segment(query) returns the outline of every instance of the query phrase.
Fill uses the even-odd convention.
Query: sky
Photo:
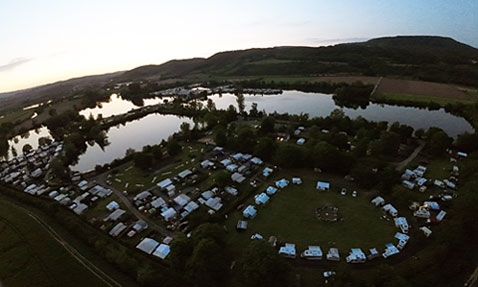
[[[98,74],[131,69],[145,64],[160,64],[169,60],[197,57],[208,57],[220,51],[289,45],[322,46],[345,42],[355,42],[383,36],[408,35],[432,35],[447,36],[478,48],[478,0],[333,0],[306,0],[284,1],[247,0],[235,1],[227,0],[175,1],[70,0],[0,0],[0,93],[26,88],[80,76]]]

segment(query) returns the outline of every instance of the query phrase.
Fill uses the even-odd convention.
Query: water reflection
[[[421,128],[425,130],[433,126],[441,128],[450,136],[455,137],[459,134],[468,131],[473,131],[471,124],[464,119],[453,115],[446,112],[442,109],[432,111],[411,107],[396,106],[370,103],[368,105],[356,108],[343,107],[342,109],[347,116],[354,118],[361,116],[370,121],[385,121],[392,123],[397,121],[403,124],[411,126],[415,129]],[[258,103],[258,110],[265,110],[268,114],[273,112],[294,114],[308,113],[310,117],[327,116],[336,108],[340,108],[334,101],[331,95],[316,93],[308,93],[296,91],[285,91],[281,94],[277,95],[267,95],[261,96],[245,95],[245,99],[246,111],[250,110],[252,103]],[[214,101],[217,109],[226,109],[230,104],[238,109],[236,96],[232,94],[216,94],[208,97]]]
[[[168,97],[147,99],[142,100],[143,105],[137,105],[128,100],[122,98],[116,94],[112,94],[107,102],[103,102],[99,104],[93,108],[88,108],[80,111],[79,114],[87,118],[89,118],[91,114],[96,120],[101,113],[103,118],[123,114],[133,109],[136,109],[142,106],[147,106],[159,104],[172,100]]]
[[[137,151],[141,150],[144,146],[149,145],[160,144],[162,140],[167,140],[169,136],[178,131],[182,122],[187,122],[193,126],[193,121],[189,118],[172,115],[151,114],[140,119],[110,128],[107,133],[110,144],[103,149],[97,144],[88,147],[86,152],[80,156],[77,164],[71,170],[83,172],[91,170],[97,165],[101,165],[109,163],[115,159],[124,157],[128,149],[131,148]]]

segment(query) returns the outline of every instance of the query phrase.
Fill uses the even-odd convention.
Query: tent
[[[177,213],[175,209],[171,207],[161,213],[161,216],[167,221],[171,220],[172,219],[177,216]]]
[[[323,191],[330,190],[330,183],[318,181],[316,187],[317,190]]]
[[[268,186],[270,187],[267,187],[266,192],[268,195],[274,195],[277,191],[278,189],[272,186]]]
[[[280,188],[284,188],[288,186],[289,182],[289,181],[285,179],[282,179],[275,182],[276,187]]]
[[[267,203],[269,201],[270,197],[265,194],[267,193],[262,193],[260,194],[255,196],[255,203],[259,205],[263,205]]]
[[[165,259],[168,255],[170,252],[170,246],[169,246],[165,244],[160,244],[153,253],[153,255],[162,259]]]
[[[376,206],[380,206],[384,204],[385,202],[385,201],[382,197],[378,196],[371,201],[373,205],[374,204]]]
[[[138,249],[148,254],[151,254],[156,248],[159,244],[160,243],[156,241],[153,239],[149,238],[145,238],[135,247]]]
[[[296,253],[295,244],[286,243],[285,246],[281,247],[280,246],[279,254],[287,258],[296,258]]]
[[[257,214],[257,211],[254,206],[250,205],[243,211],[243,216],[246,218],[250,218],[250,219],[254,218]]]

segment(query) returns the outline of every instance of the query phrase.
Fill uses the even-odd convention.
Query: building
[[[121,222],[117,224],[110,230],[109,235],[114,236],[112,237],[117,237],[128,227],[123,223]]]
[[[385,200],[382,197],[378,196],[376,197],[373,199],[372,199],[371,203],[375,205],[376,206],[381,206],[385,204]]]
[[[385,259],[391,256],[399,253],[400,252],[397,247],[396,247],[391,243],[384,245],[387,247],[382,255]]]
[[[138,220],[136,222],[132,228],[134,231],[138,233],[142,231],[147,229],[149,226],[147,222],[143,220]]]
[[[236,172],[231,175],[231,180],[235,182],[240,184],[241,183],[246,179],[242,174]]]
[[[170,252],[170,246],[165,244],[160,244],[155,250],[152,254],[152,255],[164,260],[167,257]]]
[[[402,183],[403,186],[411,190],[414,189],[415,185],[415,184],[407,180],[403,180]]]
[[[157,198],[150,203],[152,207],[157,209],[167,206],[166,202],[163,198],[159,197]]]
[[[263,171],[263,176],[267,178],[268,177],[272,174],[273,170],[272,168],[266,167]]]
[[[426,237],[429,237],[432,233],[432,231],[427,227],[423,226],[423,227],[418,228],[423,232]]]
[[[446,212],[442,210],[437,214],[436,219],[439,223],[440,222],[443,220],[446,214]]]
[[[340,261],[340,257],[339,250],[336,248],[330,248],[326,256],[326,259],[330,261]]]
[[[304,250],[301,254],[300,257],[303,258],[310,260],[321,260],[323,255],[322,251],[320,247],[321,246],[308,246],[308,249]]]
[[[193,174],[193,172],[191,170],[187,169],[182,171],[178,174],[179,178],[184,179]]]
[[[153,239],[149,238],[145,238],[135,247],[138,249],[148,254],[152,254],[155,249],[159,246],[159,242],[158,242]]]
[[[293,177],[292,179],[292,183],[295,184],[299,185],[303,183],[302,182],[301,178],[297,177]]]
[[[288,186],[289,182],[289,181],[285,179],[282,179],[275,182],[276,187],[280,188],[284,188]]]
[[[317,190],[322,191],[326,191],[330,190],[330,183],[318,181],[316,187]]]
[[[210,168],[214,166],[214,163],[208,160],[205,160],[201,162],[200,165],[201,167],[207,169],[205,168]]]
[[[366,256],[364,252],[361,249],[357,248],[352,248],[350,253],[349,254],[346,258],[346,262],[349,263],[365,263],[366,261]]]
[[[300,138],[297,140],[297,144],[302,145],[304,144],[306,140],[304,138]]]
[[[166,221],[169,221],[173,219],[177,216],[177,213],[175,209],[171,207],[162,212],[161,215]]]
[[[226,192],[234,196],[237,196],[238,194],[238,190],[235,188],[228,186],[224,188],[225,192]]]
[[[221,209],[223,205],[221,202],[221,198],[219,197],[215,197],[208,199],[205,203],[205,205],[212,209],[212,210],[217,211]]]
[[[181,194],[179,195],[172,200],[178,205],[178,206],[182,208],[183,207],[191,201],[190,197],[184,194]]]
[[[243,211],[243,216],[246,218],[253,219],[257,215],[257,211],[254,206],[250,205]]]
[[[238,220],[236,228],[239,231],[243,231],[247,230],[248,223],[246,222],[248,221],[242,220]]]
[[[376,258],[380,257],[381,254],[378,252],[376,248],[372,248],[374,249],[369,249],[369,253],[370,253],[367,257],[368,260],[370,261]]]
[[[423,205],[429,209],[437,211],[440,210],[440,207],[438,203],[434,201],[425,201]]]
[[[394,217],[398,216],[398,210],[390,204],[386,204],[386,205],[382,207],[382,210],[387,213]]]
[[[118,203],[115,201],[111,201],[106,207],[107,210],[112,211],[113,211],[119,208],[120,207]]]
[[[126,211],[121,209],[116,209],[106,217],[104,219],[105,223],[107,221],[117,221],[122,215],[126,213]]]
[[[285,246],[280,247],[279,252],[280,255],[286,258],[296,259],[296,251],[295,244],[287,243],[286,242]]]
[[[157,186],[162,190],[166,189],[166,187],[172,184],[172,183],[171,179],[167,178],[168,179],[165,179],[158,183]]]
[[[399,217],[394,219],[395,225],[398,228],[404,233],[408,233],[409,227],[408,223],[405,217]]]
[[[419,210],[415,211],[413,215],[416,217],[421,218],[429,219],[430,217],[431,216],[429,211],[425,208],[420,208]]]
[[[398,244],[397,245],[398,249],[402,250],[408,242],[410,238],[411,237],[407,235],[402,233],[397,232],[394,237],[399,240]]]
[[[269,201],[270,197],[265,193],[261,193],[261,194],[255,196],[255,203],[258,205],[263,205],[267,203]]]
[[[276,193],[278,189],[272,186],[268,186],[266,190],[266,193],[269,195],[274,195]]]

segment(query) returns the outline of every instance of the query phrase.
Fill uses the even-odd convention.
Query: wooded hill
[[[226,77],[280,75],[284,76],[295,75],[307,76],[330,75],[346,75],[395,76],[436,82],[449,83],[460,85],[478,87],[478,49],[456,41],[450,38],[431,36],[400,36],[373,39],[365,42],[342,44],[325,47],[280,47],[222,52],[205,59],[199,58],[183,60],[173,60],[160,65],[152,65],[142,66],[128,71],[96,76],[73,79],[14,93],[15,98],[22,95],[26,98],[38,98],[78,92],[85,89],[103,87],[108,84],[129,81],[179,79],[199,77]],[[1,101],[8,100],[12,94],[8,97],[3,97]]]

